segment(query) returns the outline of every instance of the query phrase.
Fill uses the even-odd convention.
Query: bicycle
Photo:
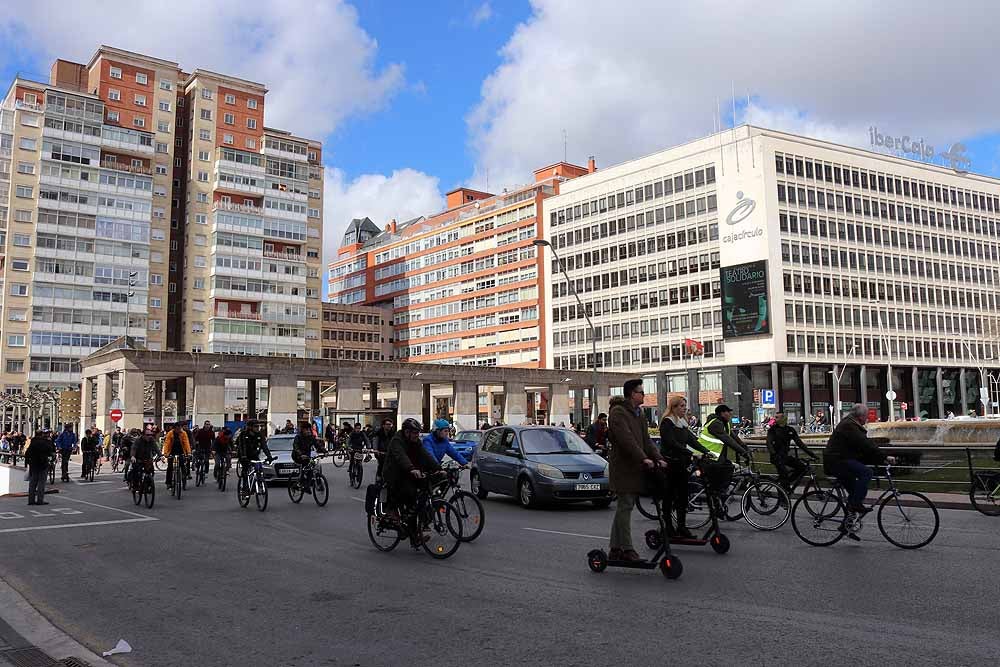
[[[165,472],[168,466],[168,462],[167,458],[158,450],[154,457],[154,465],[156,470],[160,472]]]
[[[147,509],[151,509],[155,501],[155,488],[153,466],[149,465],[143,467],[143,470],[139,477],[138,484],[133,480],[130,485],[133,497],[134,504],[138,506],[144,502]]]
[[[483,507],[480,501],[474,494],[462,489],[460,483],[462,468],[456,465],[450,465],[442,468],[447,473],[447,478],[433,488],[435,498],[444,498],[455,507],[458,512],[463,524],[462,535],[458,538],[465,542],[470,542],[476,539],[481,533],[484,527],[485,516]]]
[[[263,461],[257,460],[252,460],[250,469],[244,474],[240,474],[238,480],[238,501],[241,507],[246,508],[249,504],[251,494],[255,499],[257,509],[262,512],[266,510],[268,501],[268,490],[263,474]]]
[[[205,483],[209,466],[208,456],[203,452],[196,450],[194,456],[195,479],[196,487],[200,487]]]
[[[214,472],[218,487],[220,492],[225,492],[227,484],[227,480],[231,463],[229,457],[223,457],[219,456],[217,460]]]
[[[983,471],[976,471],[973,467],[971,449],[966,448],[970,477],[969,499],[971,503],[976,510],[987,516],[1000,516],[1000,471],[995,470]]]
[[[361,449],[356,450],[351,450],[350,456],[349,475],[349,480],[351,488],[359,489],[362,483],[364,473],[363,464],[365,461],[366,451]],[[370,451],[368,454],[370,458]]]
[[[405,538],[409,538],[413,549],[423,548],[431,557],[443,560],[453,555],[462,543],[462,521],[456,508],[445,499],[433,497],[432,477],[425,477],[420,485],[414,506],[400,511],[401,517],[397,519],[386,513],[378,513],[377,507],[366,504],[369,538],[377,550],[384,552],[392,551]],[[410,532],[415,522],[416,532]],[[428,530],[431,536],[424,536]]]
[[[121,446],[116,446],[113,451],[111,460],[112,472],[117,473],[121,467],[123,467],[128,455]]]
[[[172,476],[170,487],[171,491],[171,495],[180,500],[183,490],[186,490],[187,473],[186,462],[187,457],[180,454],[174,454],[170,455]]]
[[[883,537],[893,545],[905,549],[916,549],[928,545],[935,537],[939,529],[939,514],[933,502],[922,493],[909,491],[903,492],[897,490],[891,472],[892,464],[885,464],[883,475],[889,486],[864,513],[858,514],[846,511],[847,493],[840,481],[834,481],[831,491],[812,491],[797,500],[792,512],[792,526],[797,536],[811,546],[830,546],[849,534],[856,535],[863,527],[863,516],[877,507],[877,524]],[[917,539],[909,539],[913,532],[917,532]]]
[[[344,442],[338,442],[329,448],[328,453],[330,456],[334,466],[338,468],[342,467],[349,461],[350,455],[349,450]]]
[[[57,457],[54,452],[49,458],[48,471],[48,483],[51,485],[55,483],[55,477],[56,469],[58,462]]]
[[[317,505],[321,507],[327,504],[329,496],[329,485],[321,470],[319,460],[329,455],[323,455],[312,458],[300,468],[298,477],[289,481],[288,488],[288,494],[293,503],[300,503],[305,492],[310,493]]]

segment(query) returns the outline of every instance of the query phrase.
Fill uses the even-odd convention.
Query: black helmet
[[[420,432],[422,428],[420,422],[413,418],[409,418],[404,421],[402,425],[401,430],[405,431],[409,430],[411,431]]]

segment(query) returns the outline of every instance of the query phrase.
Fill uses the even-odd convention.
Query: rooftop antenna
[[[717,123],[719,128],[718,133],[720,144],[720,165],[721,175],[725,176],[723,139],[721,123],[721,114],[719,97],[717,95],[716,102],[716,113]]]
[[[563,129],[562,132],[563,136],[564,152],[564,160],[562,161],[566,162],[567,160],[567,133],[565,129]]]
[[[748,125],[752,126],[752,116],[751,97],[748,89],[747,92],[747,107]],[[752,168],[755,168],[755,158],[752,141],[750,147],[752,163]],[[750,134],[748,130],[748,137]]]
[[[735,82],[731,80],[732,90],[732,98],[731,96],[732,103],[732,134],[734,143],[736,150],[736,164],[737,172],[740,172],[738,147],[736,135],[736,122],[737,116],[736,111]]]

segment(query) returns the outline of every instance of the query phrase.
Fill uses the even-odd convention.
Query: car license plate
[[[278,471],[278,475],[285,476],[289,476],[294,475],[299,473],[298,469],[292,468],[285,468]]]
[[[360,453],[358,453],[354,455],[354,460],[357,461],[363,461],[364,459],[364,455]]]
[[[598,491],[601,489],[601,485],[597,483],[592,483],[588,484],[575,484],[575,490],[580,491]]]

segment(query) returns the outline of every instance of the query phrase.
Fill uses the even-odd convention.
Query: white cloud
[[[444,210],[445,200],[440,191],[438,179],[419,171],[408,168],[397,170],[388,176],[380,174],[366,174],[349,181],[342,170],[327,166],[325,177],[324,206],[324,266],[335,257],[347,223],[354,218],[368,217],[377,225],[384,228],[392,218],[400,222],[422,215],[428,215]]]
[[[378,109],[403,85],[403,68],[401,64],[375,65],[378,44],[360,27],[356,9],[340,0],[321,2],[297,0],[246,3],[239,0],[176,0],[172,2],[141,0],[129,3],[127,7],[46,0],[9,3],[0,22],[0,38],[11,48],[38,59],[34,69],[46,73],[53,58],[59,57],[86,62],[99,45],[106,44],[178,62],[187,72],[198,67],[257,81],[269,87],[265,110],[266,124],[313,138],[323,139],[349,116]]]
[[[532,170],[563,157],[563,130],[567,132],[569,160],[581,163],[592,153],[606,166],[712,132],[717,99],[726,115],[734,84],[738,98],[753,94],[752,121],[822,134],[827,138],[852,144],[865,143],[869,124],[925,138],[938,145],[1000,129],[1000,87],[990,85],[997,51],[993,35],[982,27],[1000,22],[1000,3],[979,3],[966,12],[946,3],[868,2],[814,3],[763,3],[738,0],[680,4],[651,0],[633,0],[626,9],[615,3],[582,3],[577,0],[532,0],[533,15],[518,27],[502,51],[502,63],[483,84],[480,102],[467,118],[471,148],[476,157],[475,183],[488,168],[492,180],[508,184],[526,181]]]
[[[484,2],[478,6],[473,13],[470,20],[473,26],[478,26],[489,20],[494,16],[494,12],[490,2]]]

